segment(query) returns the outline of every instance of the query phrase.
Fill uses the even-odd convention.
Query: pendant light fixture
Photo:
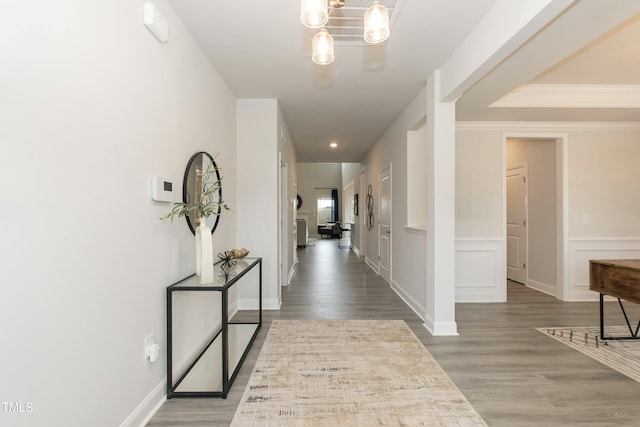
[[[315,64],[324,65],[331,64],[334,60],[334,41],[332,36],[326,28],[327,26],[339,40],[344,41],[345,34],[342,29],[352,30],[356,28],[363,28],[359,25],[355,27],[347,27],[343,22],[357,19],[352,11],[364,10],[366,6],[362,3],[356,6],[346,7],[350,10],[345,14],[339,14],[330,20],[330,16],[332,12],[345,6],[350,0],[301,0],[301,12],[300,19],[303,25],[310,28],[318,28],[322,29],[312,38],[312,59]],[[363,16],[364,28],[364,42],[372,44],[379,44],[385,42],[390,34],[390,15],[388,9],[378,0],[374,0]],[[395,14],[396,8],[395,1],[385,0],[385,3],[390,5]],[[347,30],[347,36],[353,36],[353,32],[349,35]]]
[[[327,22],[329,18],[328,0],[301,0],[301,14],[300,19],[303,25],[309,28],[322,28]]]
[[[381,4],[379,0],[375,0],[371,6],[367,10],[364,15],[364,40],[368,43],[376,44],[384,42],[388,38],[390,33],[389,26],[389,13],[385,6]]]
[[[313,62],[319,65],[326,65],[331,64],[334,60],[334,45],[332,37],[324,27],[322,30],[313,37],[312,44],[312,58]]]

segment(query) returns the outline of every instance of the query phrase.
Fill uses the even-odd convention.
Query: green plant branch
[[[200,194],[201,198],[199,203],[174,202],[171,211],[159,219],[162,220],[170,219],[172,221],[175,216],[181,217],[193,214],[200,218],[207,218],[210,216],[216,216],[221,214],[223,209],[229,211],[230,207],[222,200],[217,200],[222,183],[222,178],[216,180],[215,170],[210,163],[202,176],[202,186]]]

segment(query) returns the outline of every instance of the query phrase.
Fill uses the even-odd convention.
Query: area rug
[[[486,426],[483,420],[409,328],[404,321],[352,320],[274,320],[269,331],[231,425],[236,427],[299,426]]]
[[[640,340],[609,340],[603,341],[599,339],[600,332],[599,327],[573,327],[569,328],[554,327],[550,328],[535,328],[539,331],[609,367],[640,383]],[[606,336],[629,336],[629,329],[625,326],[612,326],[605,329]]]

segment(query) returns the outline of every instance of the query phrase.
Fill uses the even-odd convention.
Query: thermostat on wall
[[[151,193],[152,199],[157,201],[164,202],[170,202],[174,200],[173,191],[173,183],[164,179],[165,178],[157,176],[152,178],[151,189]]]

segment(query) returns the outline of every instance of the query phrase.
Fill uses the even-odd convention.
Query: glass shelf
[[[262,258],[244,258],[232,264],[215,263],[214,275],[216,282],[200,284],[199,277],[193,275],[167,287],[167,398],[178,397],[220,397],[225,398],[242,364],[262,325]],[[257,307],[246,308],[247,302],[243,304],[244,309],[239,309],[239,287],[244,290],[246,297],[246,287],[253,283],[257,286],[258,296],[253,300]],[[200,328],[203,323],[207,323],[209,332],[204,342],[199,345],[181,335],[197,334],[191,329]],[[184,318],[189,316],[191,311],[207,313],[201,323],[196,320],[190,329]],[[258,265],[258,274],[247,274]],[[213,320],[207,315],[213,312],[218,320]],[[198,294],[193,292],[204,292],[209,295]],[[193,306],[198,306],[200,310],[193,310]],[[174,359],[178,359],[178,365],[174,364]],[[257,276],[257,283],[253,280]]]

